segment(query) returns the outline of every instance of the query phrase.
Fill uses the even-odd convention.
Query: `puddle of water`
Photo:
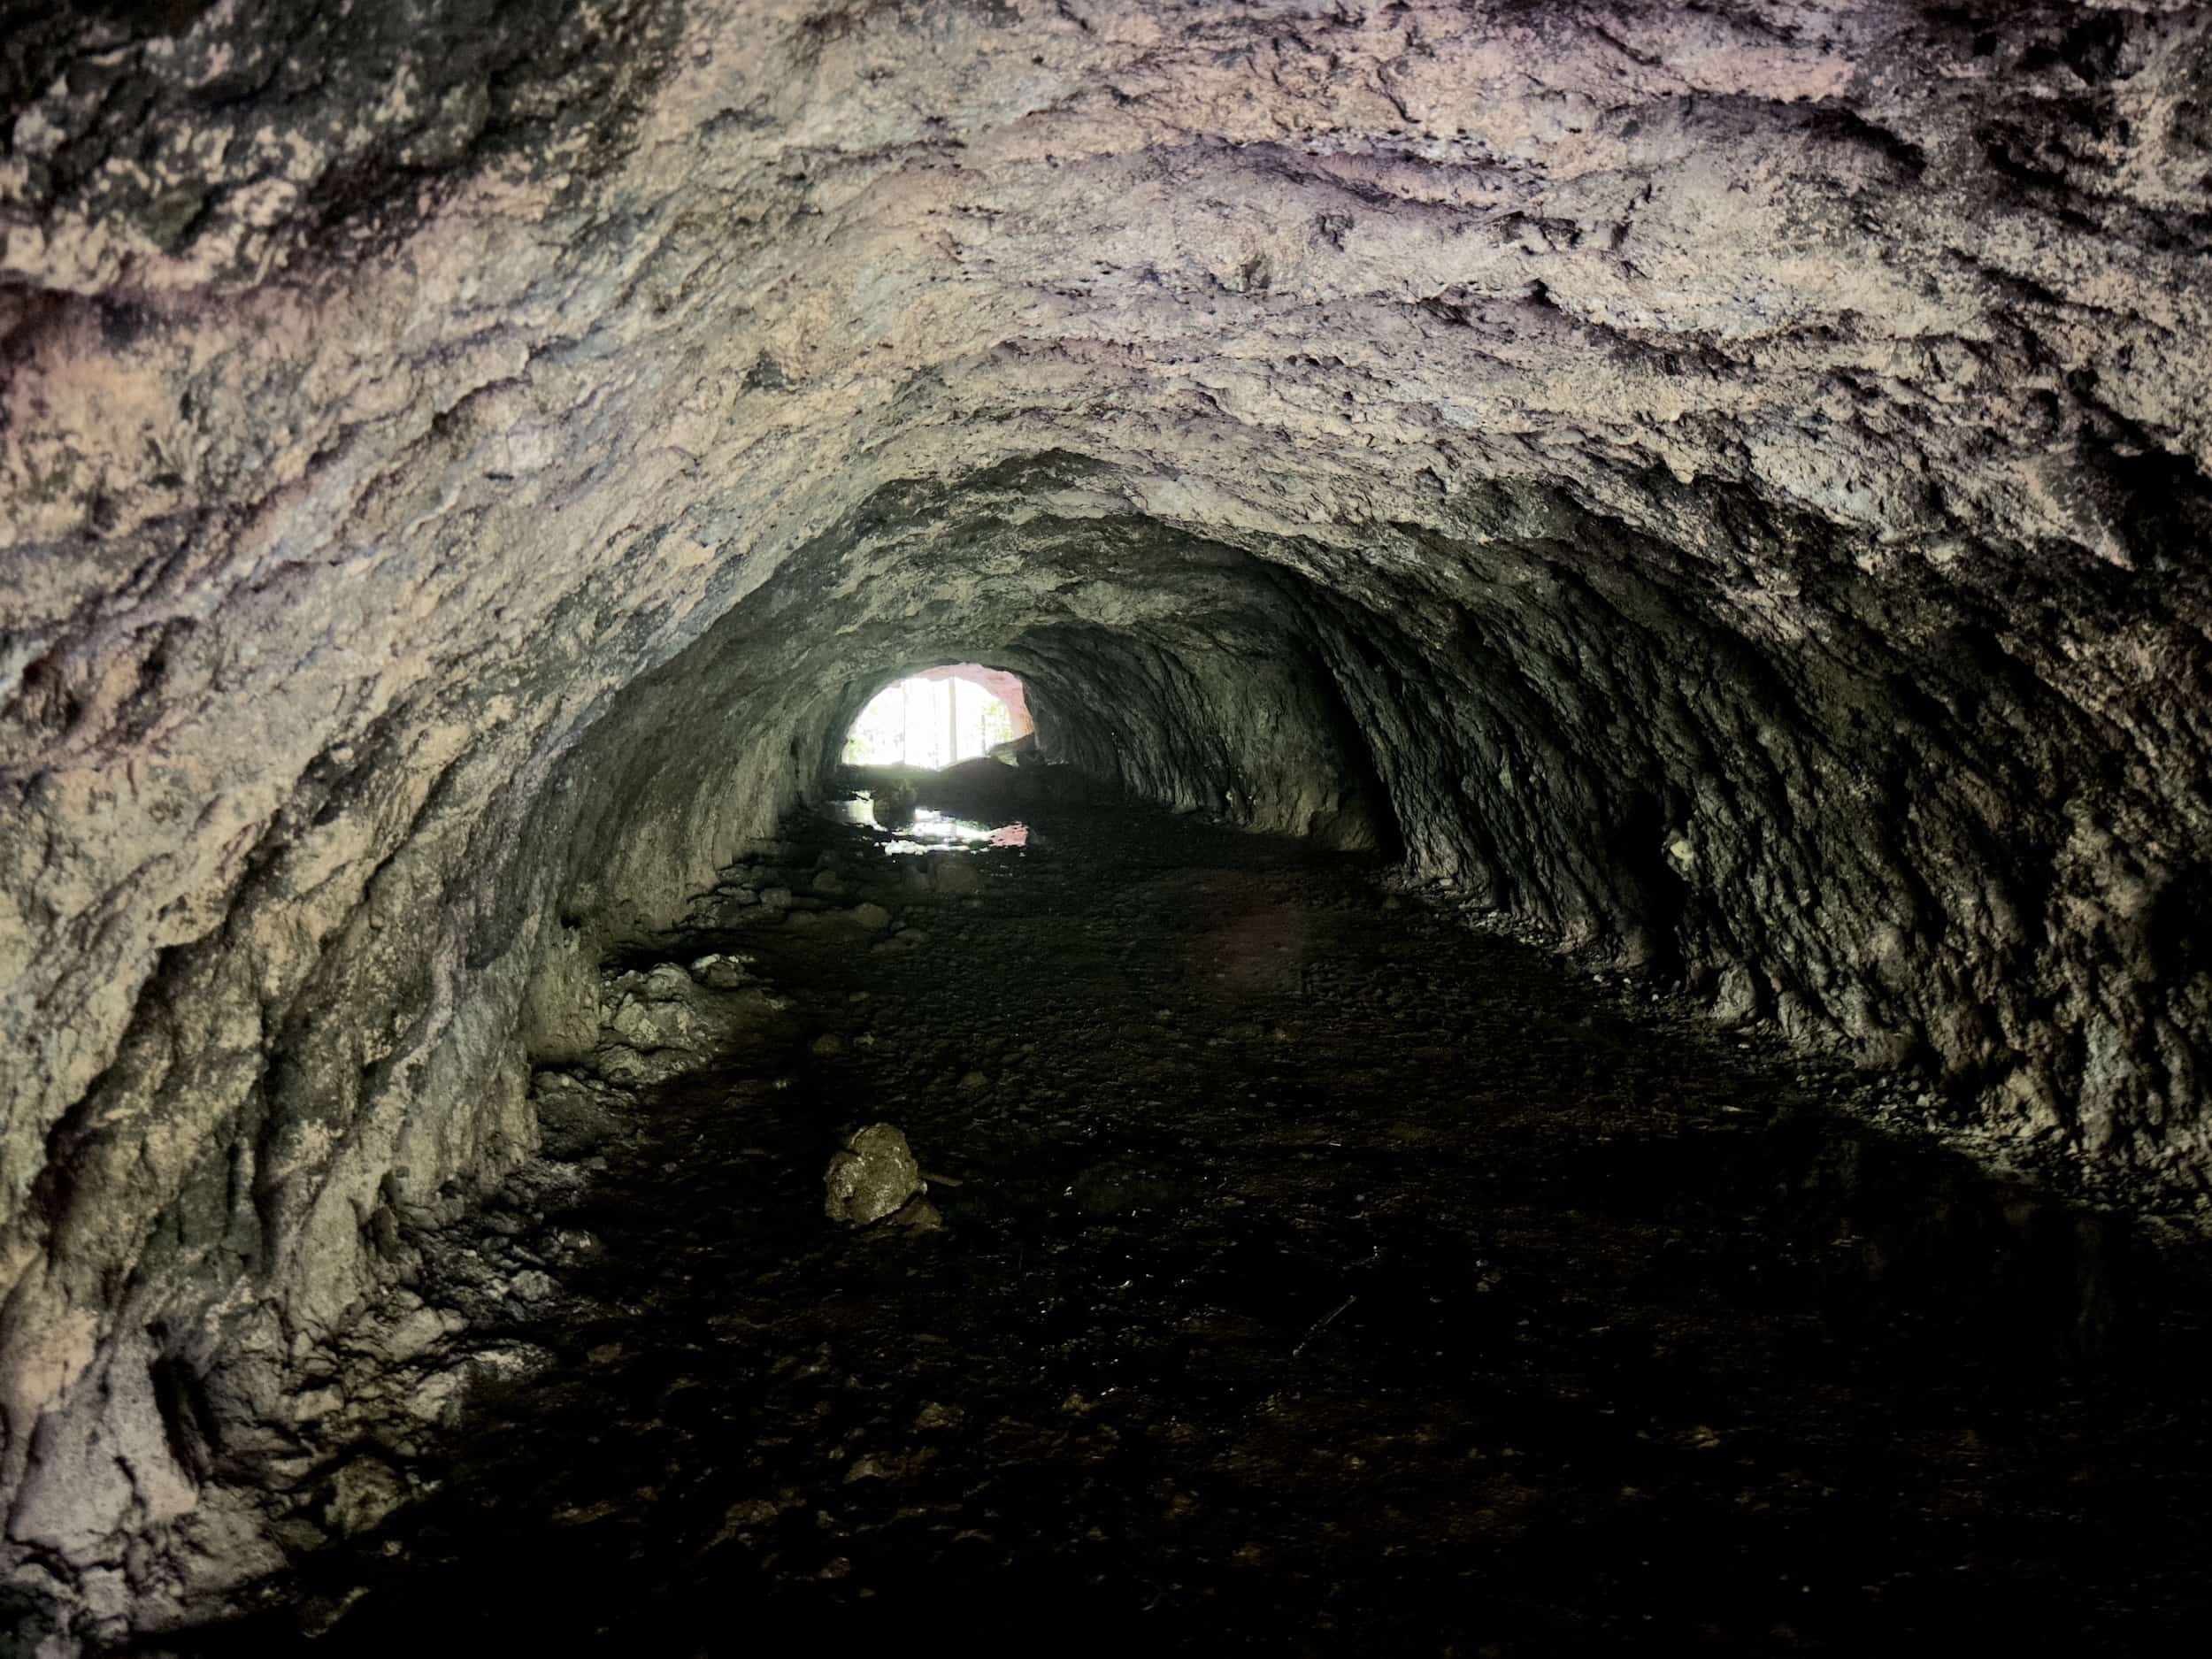
[[[911,855],[934,850],[977,850],[986,849],[1021,849],[1027,846],[1031,833],[1027,825],[1018,822],[998,824],[956,818],[926,808],[917,808],[910,821],[897,826],[897,838],[885,844],[887,853]],[[824,803],[825,813],[835,820],[870,829],[880,828],[873,815],[872,795],[864,790],[852,798]]]

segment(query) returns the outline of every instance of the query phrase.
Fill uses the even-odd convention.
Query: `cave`
[[[12,11],[0,45],[0,1649],[35,1655],[726,1651],[958,1638],[979,1651],[1531,1655],[1589,1651],[2186,1650],[2212,1617],[2212,8],[2182,0],[357,0],[89,3]],[[990,690],[1018,722],[887,772],[846,747],[874,698],[915,678]]]

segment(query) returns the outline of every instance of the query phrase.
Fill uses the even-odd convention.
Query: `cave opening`
[[[935,772],[1012,744],[1034,732],[1021,680],[1010,673],[971,664],[942,666],[904,676],[876,693],[854,719],[841,753],[845,764],[862,766],[909,766]]]
[[[2199,1398],[2212,1352],[2212,9],[2184,0],[2022,0],[1996,19],[1911,0],[1242,6],[388,0],[324,7],[49,6],[0,57],[0,1649],[50,1658],[512,1647],[721,1654],[793,1625],[811,1646],[888,1647],[948,1621],[978,1649],[1506,1654],[2201,1646],[2212,1477]]]

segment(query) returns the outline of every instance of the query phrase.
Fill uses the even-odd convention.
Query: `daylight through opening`
[[[935,770],[984,755],[1034,730],[1018,676],[975,664],[936,668],[896,681],[872,698],[851,726],[842,757],[848,764],[862,765],[906,765]]]

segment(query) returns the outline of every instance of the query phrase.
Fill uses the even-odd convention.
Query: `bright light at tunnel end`
[[[875,695],[852,724],[841,755],[845,763],[858,765],[906,765],[935,771],[979,756],[1033,731],[1020,680],[1013,674],[968,663],[934,668],[901,679]]]

